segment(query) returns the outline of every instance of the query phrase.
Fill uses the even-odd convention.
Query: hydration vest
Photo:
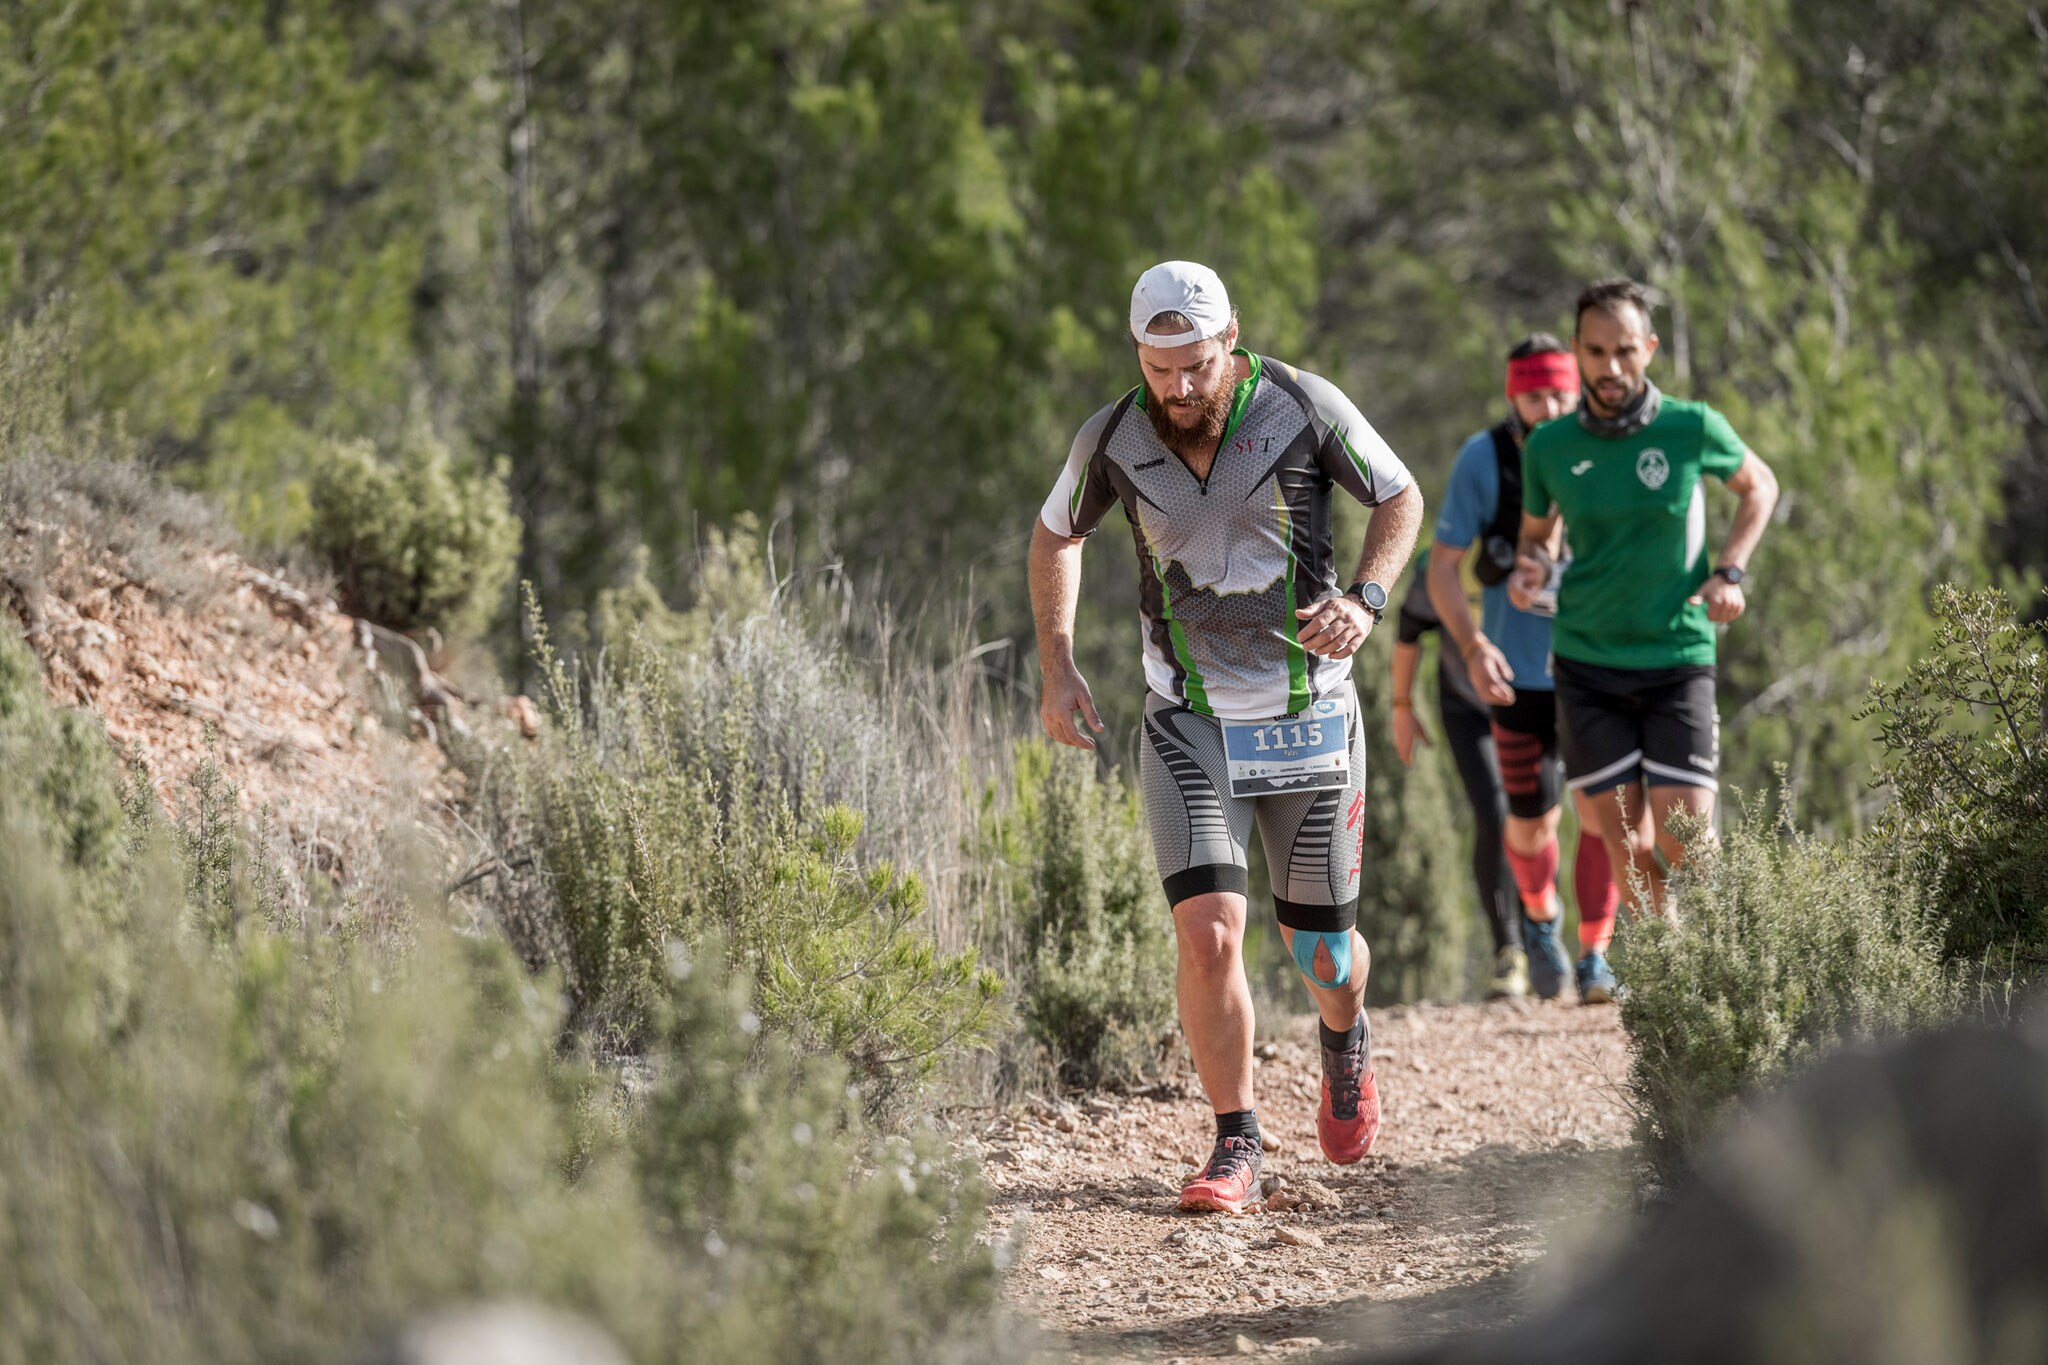
[[[1512,423],[1505,421],[1490,429],[1498,470],[1497,497],[1493,517],[1481,537],[1479,554],[1474,557],[1474,573],[1483,586],[1494,586],[1505,581],[1514,569],[1522,509],[1522,489],[1520,448],[1515,439]]]

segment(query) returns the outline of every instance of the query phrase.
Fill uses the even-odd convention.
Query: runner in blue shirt
[[[1509,946],[1496,953],[1495,984],[1509,994],[1523,973],[1539,998],[1556,998],[1573,968],[1558,937],[1562,906],[1556,887],[1562,773],[1550,655],[1552,598],[1527,612],[1510,603],[1505,581],[1512,571],[1520,523],[1522,439],[1531,429],[1574,408],[1579,387],[1577,368],[1563,341],[1541,332],[1517,344],[1509,353],[1507,383],[1508,419],[1469,440],[1456,459],[1437,525],[1428,574],[1430,597],[1480,699],[1490,706],[1493,747],[1508,805],[1504,848],[1520,894],[1527,954]],[[1612,979],[1604,974],[1604,953],[1619,901],[1602,841],[1580,840],[1574,878],[1580,902],[1582,955],[1600,966],[1590,977],[1581,972],[1581,998],[1591,1004],[1612,999]],[[1483,587],[1481,628],[1475,630],[1457,570],[1470,550]]]

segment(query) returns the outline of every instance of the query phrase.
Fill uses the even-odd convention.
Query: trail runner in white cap
[[[1358,1162],[1374,1143],[1380,1117],[1363,1006],[1369,951],[1355,927],[1364,816],[1364,744],[1349,660],[1378,622],[1422,520],[1422,499],[1407,469],[1335,385],[1286,364],[1238,349],[1238,317],[1217,274],[1202,265],[1172,260],[1145,271],[1133,292],[1129,323],[1142,382],[1084,423],[1033,533],[1030,576],[1043,677],[1041,720],[1054,740],[1089,749],[1102,723],[1072,653],[1083,541],[1117,503],[1134,531],[1140,574],[1146,697],[1140,774],[1159,867],[1178,939],[1177,994],[1184,1031],[1218,1123],[1213,1157],[1181,1192],[1182,1207],[1239,1212],[1259,1198],[1260,1141],[1252,1087],[1253,1010],[1242,962],[1250,828],[1259,826],[1282,931],[1321,1016],[1323,1081],[1316,1125],[1323,1154],[1336,1163]],[[1331,534],[1331,490],[1339,487],[1373,511],[1349,590],[1340,587]]]

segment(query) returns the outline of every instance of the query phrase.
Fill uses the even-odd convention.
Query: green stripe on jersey
[[[1179,666],[1184,675],[1183,693],[1189,707],[1200,714],[1213,715],[1202,677],[1196,665],[1181,624],[1173,613],[1170,587],[1164,569],[1154,556],[1154,572],[1160,586],[1162,609]]]
[[[1373,489],[1373,481],[1368,467],[1351,445],[1340,428],[1336,433],[1344,451],[1368,489]]]
[[[1293,546],[1291,516],[1279,483],[1275,479],[1274,500],[1279,517],[1282,537],[1287,548],[1284,627],[1289,683],[1287,714],[1296,714],[1306,709],[1310,702],[1305,649],[1300,643],[1298,633],[1296,583],[1297,557]]]
[[[1232,407],[1219,446],[1219,454],[1222,447],[1227,445],[1231,436],[1236,430],[1248,406],[1261,374],[1261,360],[1259,356],[1239,348],[1233,354],[1247,357],[1249,368],[1248,377],[1237,382],[1234,390]]]

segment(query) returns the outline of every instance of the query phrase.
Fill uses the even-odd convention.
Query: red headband
[[[1507,392],[1509,397],[1536,390],[1559,390],[1576,394],[1580,387],[1579,375],[1575,359],[1571,354],[1562,352],[1545,352],[1514,359],[1508,361]]]

